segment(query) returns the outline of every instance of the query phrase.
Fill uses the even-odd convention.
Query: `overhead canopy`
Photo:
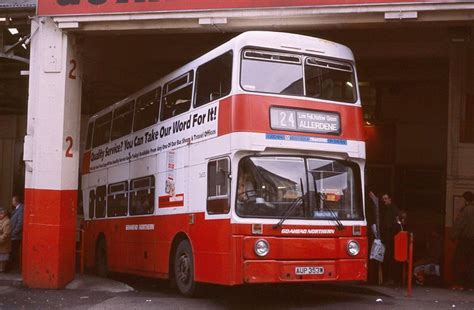
[[[35,15],[36,4],[36,0],[0,0],[0,114],[20,114],[25,113],[28,91],[28,77],[21,74],[21,71],[27,72],[29,59],[29,49],[28,40],[30,32],[30,18]]]

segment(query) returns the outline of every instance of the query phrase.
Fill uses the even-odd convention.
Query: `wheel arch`
[[[193,245],[190,238],[186,232],[180,231],[175,235],[171,244],[169,255],[168,274],[168,278],[172,280],[174,279],[174,256],[175,256],[178,245],[184,240],[186,240],[190,243],[192,251],[194,252],[193,247]]]

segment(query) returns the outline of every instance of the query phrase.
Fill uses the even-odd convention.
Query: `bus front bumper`
[[[367,273],[367,263],[366,259],[340,259],[336,260],[319,260],[287,261],[265,260],[248,260],[244,261],[244,283],[268,283],[291,282],[307,282],[330,281],[366,281]]]

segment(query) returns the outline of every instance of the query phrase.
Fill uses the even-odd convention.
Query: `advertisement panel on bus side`
[[[125,13],[144,12],[186,11],[193,10],[211,10],[234,9],[263,8],[292,7],[309,7],[343,5],[351,5],[355,6],[371,4],[423,3],[425,2],[434,3],[441,3],[447,1],[439,0],[398,0],[394,1],[386,0],[354,0],[350,1],[344,0],[279,0],[265,1],[243,0],[224,1],[218,0],[196,0],[192,1],[184,0],[167,0],[165,1],[155,0],[53,0],[38,0],[38,15],[43,16],[86,14]]]
[[[165,151],[169,151],[178,148],[187,144],[206,140],[217,136],[218,102],[216,102],[196,110],[191,113],[187,113],[132,134],[95,148],[91,151],[89,171],[92,172],[114,165],[159,153]]]

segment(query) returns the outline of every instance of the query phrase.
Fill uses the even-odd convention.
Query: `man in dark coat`
[[[372,191],[369,191],[368,195],[366,198],[366,211],[367,229],[367,233],[369,244],[369,249],[372,249],[373,244],[375,239],[380,239],[379,226],[379,200]],[[379,280],[379,276],[380,262],[373,259],[369,259],[368,264],[368,282],[371,284],[378,284],[380,279]]]
[[[384,281],[388,284],[393,284],[395,280],[399,278],[399,275],[395,274],[397,270],[393,256],[394,252],[394,236],[397,231],[397,217],[399,213],[398,207],[392,202],[392,196],[388,193],[384,193],[382,196],[382,205],[380,208],[380,223],[381,239],[386,248],[385,253],[383,265],[383,269]]]

